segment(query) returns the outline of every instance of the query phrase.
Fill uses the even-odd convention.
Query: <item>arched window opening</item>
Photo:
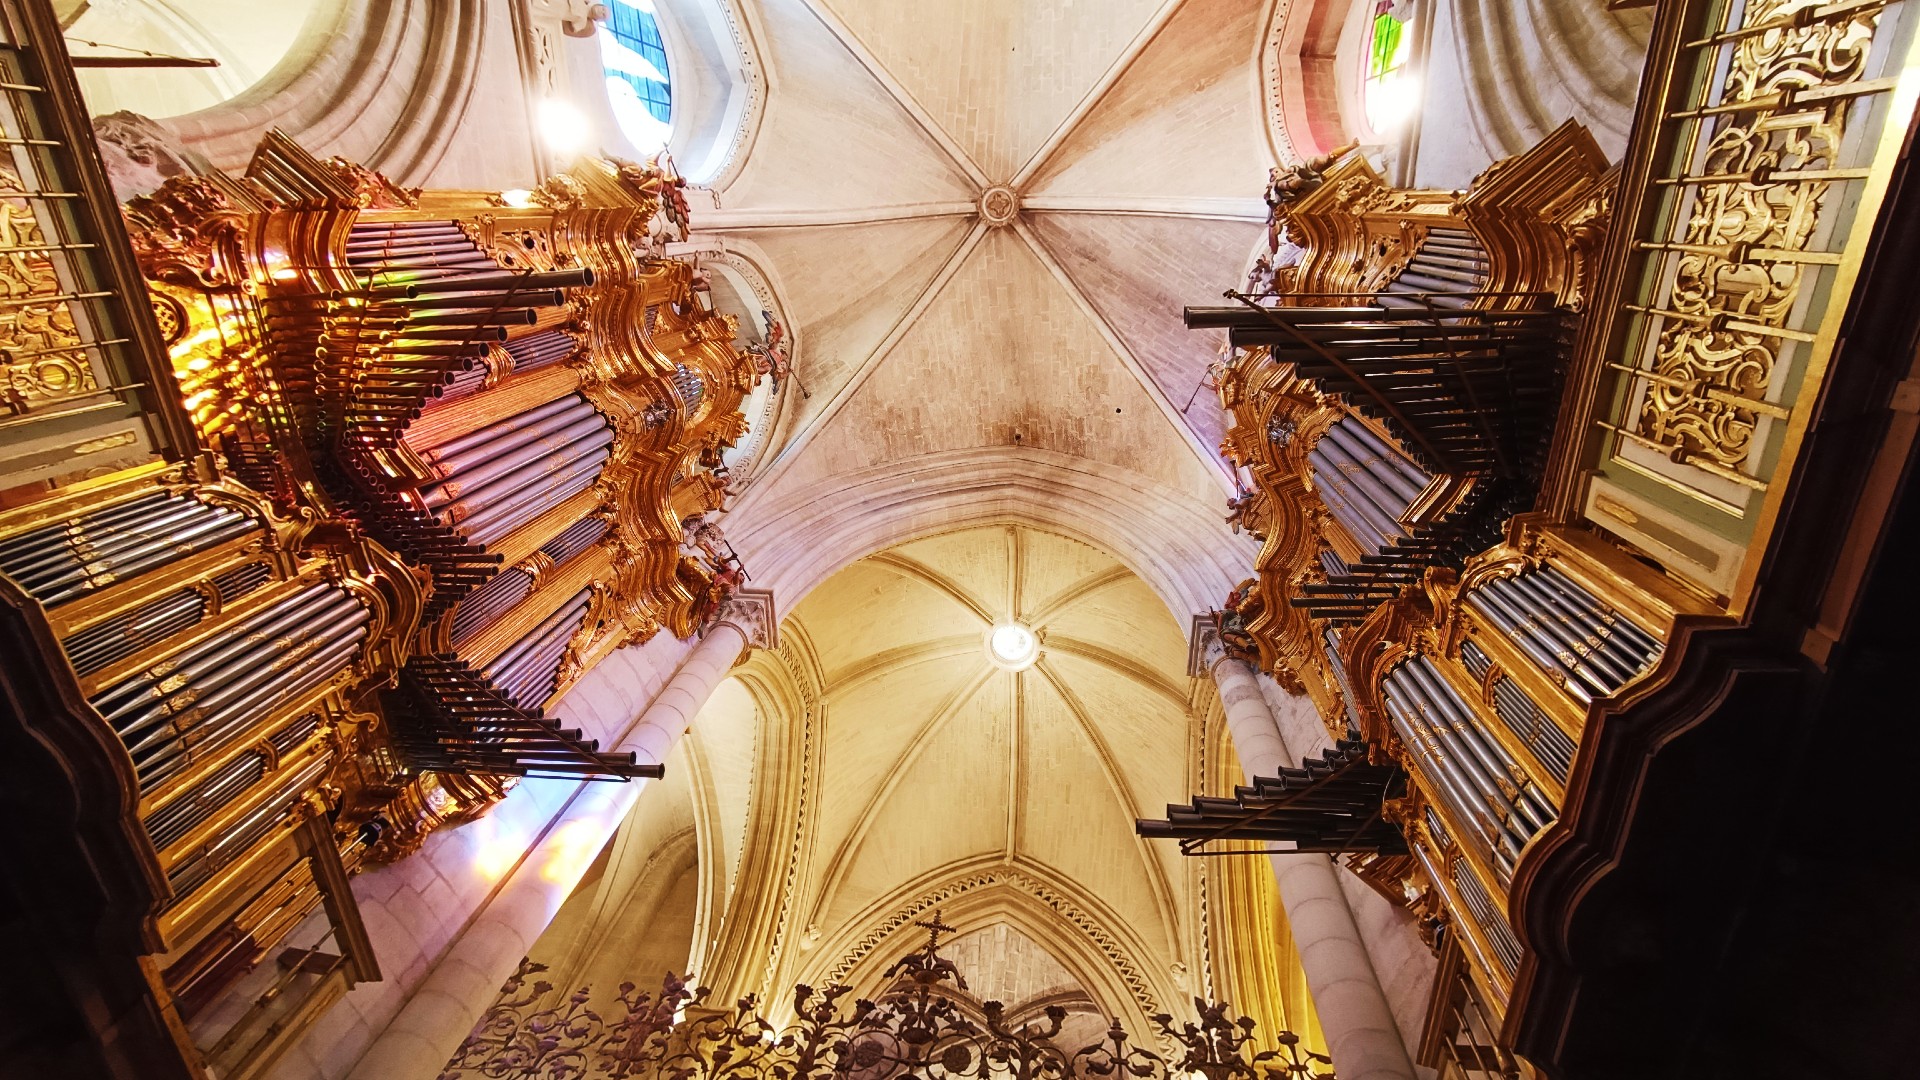
[[[1409,67],[1413,45],[1413,0],[1376,0],[1368,27],[1363,67],[1362,98],[1369,128],[1377,134],[1397,130],[1413,111],[1417,92]]]
[[[608,16],[598,32],[606,90],[616,120],[625,136],[642,152],[653,153],[666,147],[672,132],[672,88],[667,54],[652,0],[612,0]]]

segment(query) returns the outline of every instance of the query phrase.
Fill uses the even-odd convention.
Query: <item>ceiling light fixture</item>
[[[1037,660],[1039,653],[1039,641],[1035,632],[1023,624],[1009,620],[997,624],[987,629],[985,643],[989,658],[996,666],[1009,671],[1019,671],[1031,666]]]

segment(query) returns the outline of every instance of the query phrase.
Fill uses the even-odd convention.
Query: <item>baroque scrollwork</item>
[[[11,169],[0,165],[0,250],[0,295],[8,304],[0,320],[0,408],[12,413],[23,413],[45,404],[94,392],[99,386],[66,303],[54,298],[62,293],[46,237],[28,203],[19,176]]]
[[[1676,451],[1681,460],[1703,461],[1729,471],[1740,467],[1754,450],[1754,434],[1775,374],[1784,339],[1775,331],[1786,327],[1816,267],[1793,256],[1809,250],[1818,236],[1834,179],[1816,177],[1836,167],[1852,106],[1849,96],[1835,95],[1800,105],[1795,95],[1815,87],[1834,87],[1862,79],[1879,14],[1869,6],[1832,19],[1795,19],[1796,24],[1746,36],[1735,46],[1719,107],[1738,106],[1711,134],[1697,169],[1702,179],[1688,205],[1678,242],[1668,306],[1673,313],[1661,330],[1651,364],[1653,375],[1636,421],[1637,434]],[[1815,9],[1814,0],[1772,0],[1751,5],[1743,21],[1750,27]]]

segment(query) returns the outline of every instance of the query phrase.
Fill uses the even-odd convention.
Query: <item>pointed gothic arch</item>
[[[884,970],[902,955],[922,945],[924,931],[914,924],[939,911],[946,922],[965,930],[1005,921],[1042,946],[1130,1031],[1143,1038],[1153,1030],[1149,1018],[1188,991],[1146,959],[1150,952],[1101,902],[1037,863],[1024,859],[1010,864],[984,860],[940,869],[906,883],[872,902],[843,932],[818,943],[794,972],[795,979],[816,986],[843,982],[863,997],[884,989]]]

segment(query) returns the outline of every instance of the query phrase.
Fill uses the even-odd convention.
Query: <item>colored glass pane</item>
[[[599,33],[603,69],[609,98],[624,134],[641,150],[648,153],[665,147],[671,130],[672,108],[670,71],[665,46],[651,0],[614,0]]]
[[[1407,77],[1406,67],[1412,43],[1410,8],[1409,0],[1378,0],[1369,26],[1362,93],[1369,125],[1377,133],[1396,128],[1411,108],[1413,89]]]

